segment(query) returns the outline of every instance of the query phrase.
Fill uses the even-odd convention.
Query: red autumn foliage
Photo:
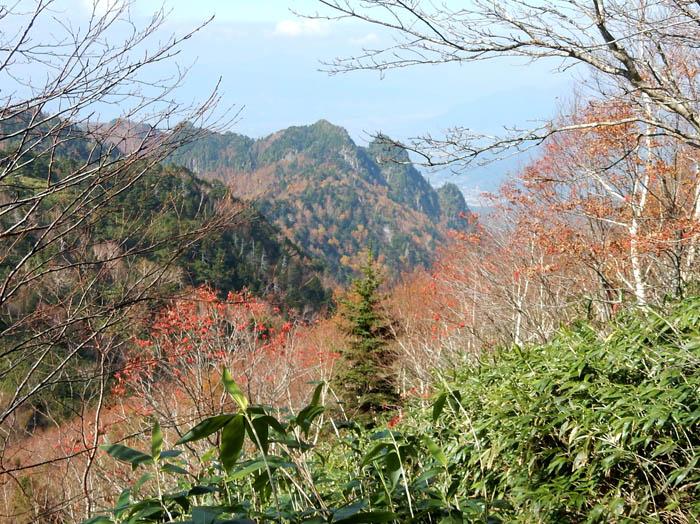
[[[472,232],[453,235],[453,245],[443,250],[430,278],[426,274],[416,279],[404,294],[413,305],[414,324],[420,317],[435,345],[444,344],[444,325],[459,333],[461,351],[481,351],[493,345],[545,341],[558,326],[583,315],[594,321],[607,322],[623,305],[659,303],[668,294],[681,295],[697,275],[696,255],[700,231],[700,185],[694,151],[635,120],[635,110],[618,102],[590,102],[572,112],[577,116],[562,123],[580,126],[599,121],[622,122],[614,125],[586,127],[560,133],[546,142],[537,158],[509,180],[490,199],[495,212],[486,220],[487,228],[476,225]],[[421,307],[410,298],[418,291],[432,295]]]
[[[285,321],[273,307],[245,293],[230,293],[223,301],[209,287],[200,287],[193,291],[191,296],[178,299],[156,315],[155,320],[144,326],[144,335],[133,339],[133,347],[120,371],[115,376],[114,396],[139,398],[168,420],[186,405],[201,413],[217,413],[220,408],[217,392],[219,375],[223,366],[227,367],[253,401],[274,406],[289,400],[290,388],[302,389],[299,384],[327,376],[337,353],[306,343],[309,328],[291,321]],[[177,398],[176,407],[171,401]]]

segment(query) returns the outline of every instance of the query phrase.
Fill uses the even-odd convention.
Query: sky
[[[381,76],[376,72],[361,71],[332,75],[325,72],[323,62],[360,53],[364,46],[379,47],[392,44],[391,35],[362,22],[339,22],[311,20],[298,17],[291,10],[310,14],[323,7],[314,0],[169,0],[164,4],[169,13],[166,31],[183,32],[214,16],[211,23],[184,43],[176,62],[183,66],[191,66],[187,79],[176,95],[186,101],[205,97],[220,79],[224,106],[235,104],[242,112],[232,130],[252,137],[261,137],[292,125],[308,125],[322,118],[346,128],[357,144],[364,145],[374,133],[381,132],[399,140],[426,133],[437,134],[453,126],[466,126],[483,133],[494,134],[502,132],[504,126],[533,126],[557,114],[559,101],[570,91],[571,77],[553,73],[554,64],[538,63],[527,65],[504,59],[464,65],[425,66],[389,71]],[[436,184],[446,179],[457,183],[470,198],[482,189],[493,190],[500,182],[506,172],[527,161],[522,158],[487,166],[456,177],[443,173],[429,175]],[[144,20],[163,3],[158,0],[138,0],[132,7],[135,18]],[[92,0],[62,0],[69,3],[78,3],[85,13],[92,8]]]

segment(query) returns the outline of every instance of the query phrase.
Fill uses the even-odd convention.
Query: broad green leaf
[[[451,407],[455,412],[459,411],[461,407],[462,395],[459,390],[452,390],[448,396],[448,401]]]
[[[235,382],[229,372],[227,368],[224,366],[222,375],[222,379],[225,387],[228,392],[231,396],[236,402],[239,406],[241,410],[245,411],[248,406],[248,401],[240,388]]]
[[[161,427],[158,421],[156,420],[153,427],[152,431],[151,446],[151,453],[155,461],[159,460],[163,444],[163,437]]]
[[[286,436],[286,431],[279,421],[273,417],[269,415],[262,415],[264,416],[257,417],[256,420],[264,420],[267,424],[269,426],[282,436]]]
[[[587,452],[582,450],[578,453],[577,454],[574,459],[572,469],[575,470],[583,466],[587,462],[588,456]]]
[[[227,424],[223,428],[221,439],[220,454],[220,458],[226,472],[230,473],[237,460],[243,446],[245,435],[245,420],[242,415],[238,415]]]
[[[604,506],[600,504],[596,504],[593,508],[589,513],[589,519],[596,519],[591,521],[595,522],[602,517],[605,512],[605,508]]]
[[[100,448],[116,459],[131,464],[134,468],[140,464],[148,464],[153,462],[153,457],[147,454],[120,444],[109,444],[105,445],[100,445]]]
[[[113,521],[107,517],[103,516],[97,516],[89,519],[83,522],[82,524],[113,524]]]
[[[260,498],[264,501],[269,501],[272,494],[272,486],[270,478],[266,472],[262,472],[256,476],[252,486],[255,491]]]
[[[179,492],[163,494],[162,501],[173,501],[179,505],[183,509],[185,513],[189,513],[190,507],[191,506],[190,501],[187,496],[187,491],[179,491]],[[174,509],[170,512],[178,511]]]
[[[176,465],[170,463],[166,463],[161,466],[160,470],[164,472],[185,475],[190,475],[190,473],[186,470]]]
[[[425,499],[421,500],[418,504],[421,510],[434,510],[436,509],[441,510],[445,510],[445,502],[441,499],[433,498]]]
[[[162,514],[163,508],[159,500],[152,498],[140,502],[132,506],[128,522],[137,522],[142,519],[158,514]]]
[[[512,504],[508,501],[503,499],[496,499],[491,502],[493,507],[500,509],[513,509],[513,508]]]
[[[257,461],[245,467],[232,473],[229,478],[232,480],[236,480],[244,477],[253,472],[258,471],[265,468],[265,463],[262,461]]]
[[[298,414],[296,418],[296,423],[303,431],[307,436],[311,426],[312,421],[319,415],[324,412],[324,408],[320,406],[315,406],[311,404],[302,409]]]
[[[673,501],[664,507],[664,510],[667,511],[671,511],[676,509],[680,506],[680,502],[676,501]]]
[[[440,475],[445,473],[445,470],[441,468],[432,468],[422,472],[418,477],[413,480],[413,485],[423,483]]]
[[[193,524],[213,524],[216,520],[216,514],[208,509],[210,508],[198,507],[194,507],[191,512]]]
[[[678,486],[686,477],[690,473],[692,468],[678,468],[671,473],[668,477],[667,483],[668,483],[674,486]]]
[[[255,444],[265,454],[267,454],[269,446],[269,438],[268,423],[265,417],[259,417],[252,420],[252,427],[246,420],[246,429],[248,432],[251,439]]]
[[[349,524],[372,523],[379,523],[390,522],[397,519],[398,515],[395,513],[387,511],[369,511],[371,512],[358,513],[349,517],[333,521],[334,524]]]
[[[399,457],[395,451],[391,451],[386,457],[386,470],[387,474],[390,478],[392,487],[396,487],[399,480],[400,475],[401,471],[401,463]]]
[[[130,504],[131,491],[130,488],[125,488],[121,493],[116,506],[112,511],[115,516],[119,518],[124,514],[125,510],[129,508]]]
[[[151,473],[147,473],[147,474],[142,475],[136,483],[133,488],[133,495],[135,499],[138,495],[138,490],[149,480],[155,476]]]
[[[360,464],[360,468],[365,466],[374,460],[385,450],[391,445],[385,442],[380,442],[373,447],[365,456]]]
[[[670,439],[667,439],[664,441],[655,448],[651,455],[651,458],[654,458],[660,455],[665,454],[669,454],[675,450],[678,446],[674,440]]]
[[[210,462],[214,456],[216,452],[216,448],[211,448],[203,455],[200,461],[201,463]]]
[[[625,504],[625,500],[620,498],[614,498],[609,504],[610,510],[613,514],[618,515],[622,515],[624,512]]]
[[[336,510],[333,514],[332,523],[349,517],[355,515],[359,513],[367,507],[368,501],[366,500],[360,500],[353,503],[340,508]]]
[[[202,439],[214,433],[223,427],[237,415],[230,414],[232,415],[220,415],[205,419],[187,432],[184,436],[177,441],[177,445]]]
[[[313,406],[318,406],[320,402],[321,395],[325,384],[324,382],[320,382],[316,387],[313,394],[311,404]]]
[[[444,408],[447,398],[447,393],[441,393],[437,398],[433,404],[432,417],[433,422],[436,422],[440,416]]]
[[[444,467],[448,466],[447,465],[447,460],[443,452],[437,444],[431,439],[427,436],[423,436],[423,440],[427,447],[432,457]]]
[[[204,486],[198,485],[191,488],[187,493],[188,496],[195,496],[212,493],[217,492],[217,488],[209,486]]]

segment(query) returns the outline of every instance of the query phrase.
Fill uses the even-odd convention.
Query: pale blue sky
[[[504,126],[535,124],[554,115],[557,110],[557,96],[566,97],[571,85],[571,78],[550,73],[556,63],[522,65],[506,60],[484,62],[463,66],[453,65],[388,71],[382,79],[377,72],[358,72],[331,76],[321,71],[323,61],[360,52],[363,45],[380,47],[391,43],[391,36],[365,24],[309,21],[296,17],[289,9],[309,13],[321,6],[313,0],[170,0],[164,5],[171,10],[167,29],[181,31],[215,15],[215,19],[209,26],[186,42],[178,59],[183,65],[194,63],[186,83],[177,95],[187,100],[207,93],[221,76],[221,88],[226,103],[245,107],[234,131],[255,137],[264,136],[287,126],[308,124],[323,118],[346,128],[359,144],[365,143],[369,134],[379,131],[400,139],[427,132],[436,133],[451,126],[464,125],[485,133],[497,133]],[[492,189],[504,170],[517,166],[517,160],[477,171],[457,180],[467,193],[475,186]],[[138,0],[133,9],[137,16],[145,16],[162,4],[156,0]],[[86,5],[92,0],[71,0]]]

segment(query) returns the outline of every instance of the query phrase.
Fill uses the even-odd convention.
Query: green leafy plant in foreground
[[[477,498],[460,499],[455,476],[438,444],[419,432],[386,429],[372,433],[353,423],[337,424],[328,418],[329,410],[320,403],[323,385],[317,385],[310,404],[296,414],[280,420],[272,415],[270,409],[260,406],[249,406],[246,398],[225,368],[222,380],[239,411],[205,419],[184,434],[176,445],[185,445],[219,433],[219,444],[203,456],[201,472],[192,475],[179,450],[162,450],[162,432],[158,423],[153,427],[151,455],[119,444],[104,445],[102,449],[118,460],[131,464],[135,471],[143,466],[152,470],[141,476],[134,487],[123,491],[116,507],[103,516],[94,517],[86,523],[188,522],[213,524],[275,521],[320,523],[423,522],[487,522],[489,504]],[[152,496],[138,500],[137,491],[146,484],[157,484]],[[161,484],[166,475],[178,479],[164,492]]]
[[[585,325],[563,331],[548,344],[504,350],[456,374],[453,385],[459,388],[438,398],[436,405],[458,399],[459,410],[448,410],[440,420],[442,437],[452,443],[446,450],[451,457],[461,456],[465,481],[475,490],[505,497],[514,508],[511,522],[586,522],[623,523],[700,522],[700,297],[691,297],[663,311],[648,309],[620,317],[617,328],[606,336]],[[472,437],[465,442],[454,439],[454,427],[461,427]]]
[[[691,523],[700,521],[700,328],[700,297],[691,297],[661,312],[650,309],[618,319],[618,327],[605,337],[585,324],[562,332],[548,344],[499,351],[458,372],[449,380],[441,380],[442,387],[429,408],[411,407],[374,432],[353,423],[333,423],[333,412],[321,404],[322,386],[317,387],[310,404],[296,414],[277,419],[269,408],[251,406],[225,370],[224,384],[239,408],[236,413],[208,418],[189,430],[177,444],[187,444],[218,433],[220,443],[203,457],[201,471],[191,475],[179,452],[160,449],[160,428],[154,427],[151,455],[114,444],[103,449],[137,468],[151,468],[105,517],[96,517],[90,522],[187,522],[211,524],[229,522],[303,522],[570,523]],[[140,498],[135,494],[143,484],[156,482],[152,497]]]

